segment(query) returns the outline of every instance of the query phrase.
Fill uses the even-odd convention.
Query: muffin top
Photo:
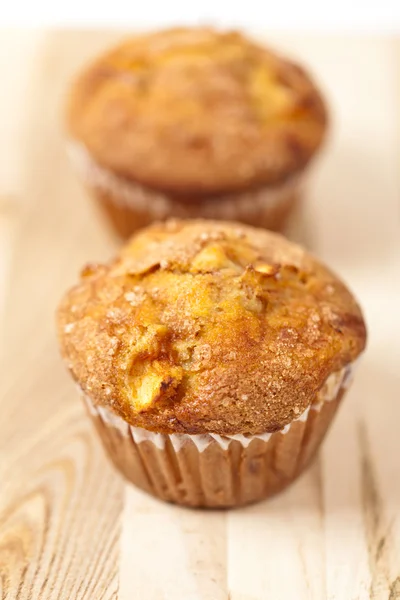
[[[97,60],[80,75],[72,87],[67,108],[68,131],[71,138],[83,144],[97,163],[115,173],[150,187],[184,196],[239,191],[250,186],[279,183],[303,168],[320,145],[326,128],[326,111],[320,94],[307,74],[298,66],[280,57],[236,32],[221,32],[210,29],[190,29],[180,28],[132,37]]]
[[[234,223],[206,221],[171,221],[151,226],[135,235],[114,261],[106,265],[89,265],[83,270],[80,283],[66,294],[58,310],[58,331],[63,355],[75,379],[93,402],[110,408],[132,425],[159,432],[216,433],[222,434],[261,433],[280,429],[302,413],[311,403],[329,375],[353,361],[365,347],[366,331],[361,312],[352,295],[340,280],[300,247],[273,233]]]

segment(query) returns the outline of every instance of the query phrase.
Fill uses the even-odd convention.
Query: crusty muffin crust
[[[153,188],[188,196],[236,191],[261,185],[278,183],[302,169],[322,142],[326,128],[327,114],[322,98],[309,76],[299,67],[236,32],[222,32],[205,28],[180,28],[161,31],[130,38],[98,59],[79,76],[72,87],[67,109],[68,132],[72,138],[84,144],[99,165],[115,173]]]
[[[205,221],[170,221],[152,226],[134,236],[117,259],[107,265],[88,265],[82,273],[81,282],[66,294],[58,310],[58,331],[63,355],[74,378],[95,403],[109,407],[131,424],[158,432],[217,433],[221,434],[258,433],[278,430],[300,415],[311,403],[329,375],[355,360],[365,346],[366,330],[361,312],[351,293],[329,270],[298,246],[276,234],[236,223]]]

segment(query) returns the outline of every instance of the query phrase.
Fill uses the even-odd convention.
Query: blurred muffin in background
[[[233,219],[275,230],[281,229],[299,196],[308,165],[323,141],[327,125],[327,112],[320,93],[306,72],[298,66],[236,32],[221,32],[206,28],[178,28],[132,37],[102,56],[80,74],[70,90],[67,109],[67,125],[70,155],[85,183],[100,203],[118,232],[124,237],[152,221],[170,217],[191,218]]]

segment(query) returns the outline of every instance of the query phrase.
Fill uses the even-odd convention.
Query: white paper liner
[[[221,435],[212,433],[191,435],[182,433],[170,434],[155,433],[142,428],[132,426],[109,409],[98,405],[94,405],[90,397],[84,394],[84,399],[91,414],[99,418],[108,426],[115,428],[124,436],[131,437],[137,445],[145,441],[151,441],[158,449],[164,449],[168,440],[177,453],[187,442],[192,442],[201,454],[211,444],[216,442],[222,449],[227,449],[232,441],[237,441],[246,449],[255,438],[267,442],[274,433],[287,434],[292,424],[298,421],[306,422],[310,411],[320,411],[323,404],[336,399],[341,389],[347,390],[352,381],[356,362],[352,362],[340,370],[330,375],[317,395],[315,402],[308,407],[295,419],[279,431],[253,435],[240,434],[230,435]]]
[[[265,186],[259,189],[243,193],[227,194],[207,200],[202,198],[200,203],[190,203],[178,202],[167,195],[148,188],[115,174],[111,171],[102,167],[95,162],[83,144],[70,140],[67,144],[67,151],[70,159],[79,174],[86,183],[110,195],[115,203],[132,208],[136,211],[146,211],[155,219],[163,220],[172,214],[176,217],[196,217],[223,219],[236,219],[242,214],[248,217],[259,214],[260,210],[271,209],[285,202],[296,193],[300,192],[304,182],[304,173],[297,174],[278,186]]]

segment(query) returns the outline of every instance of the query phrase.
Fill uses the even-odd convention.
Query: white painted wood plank
[[[324,214],[324,235],[320,236],[322,253],[341,271],[357,292],[365,310],[370,334],[367,352],[356,376],[355,384],[322,453],[324,496],[326,511],[326,549],[328,598],[387,599],[400,573],[400,558],[398,540],[393,534],[400,526],[400,504],[399,469],[399,447],[397,425],[400,421],[400,393],[399,380],[392,375],[397,370],[400,354],[400,321],[395,315],[400,304],[400,261],[399,186],[399,139],[398,135],[399,101],[397,82],[399,71],[399,58],[392,40],[368,39],[349,42],[337,50],[337,63],[332,70],[332,84],[336,81],[334,96],[338,101],[338,131],[330,163],[324,166],[320,186],[327,191],[327,201],[330,207]],[[329,223],[338,222],[339,214],[343,214],[343,233],[332,232]]]
[[[126,486],[124,515],[121,542],[121,554],[119,600],[227,600],[226,583],[226,545],[225,514],[221,512],[207,512],[182,508],[165,504],[142,493],[130,486]]]
[[[263,599],[284,600],[290,599],[303,600],[319,600],[325,597],[325,562],[323,549],[322,512],[319,478],[319,467],[316,463],[313,468],[286,492],[266,502],[228,513],[228,586],[231,600],[259,600]]]

